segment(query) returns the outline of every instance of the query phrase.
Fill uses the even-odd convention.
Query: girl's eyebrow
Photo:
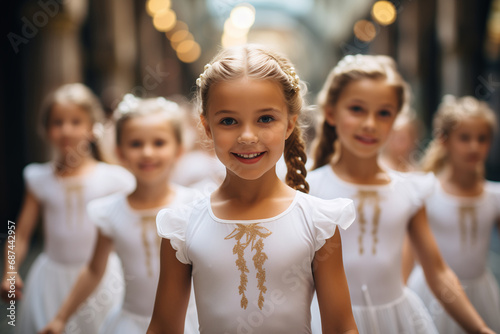
[[[270,112],[279,113],[280,111],[279,109],[272,107],[267,107],[269,108],[265,108],[257,110],[257,112],[262,113]],[[223,110],[219,110],[213,115],[216,116],[222,114],[237,114],[237,112],[236,111],[221,109]]]

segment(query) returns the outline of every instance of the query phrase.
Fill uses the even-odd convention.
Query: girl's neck
[[[174,191],[167,181],[163,182],[151,183],[142,183],[136,180],[137,182],[136,188],[127,198],[130,206],[134,209],[140,210],[156,208],[162,207],[167,205],[173,200]]]
[[[280,197],[291,195],[294,191],[283,183],[277,176],[275,171],[273,168],[257,180],[246,180],[239,177],[228,171],[222,184],[214,194],[214,199],[225,200],[235,200],[241,203],[247,203],[249,204],[264,200],[264,199]]]
[[[343,152],[337,163],[331,165],[334,171],[341,179],[349,182],[359,184],[372,184],[376,185],[381,184],[386,184],[390,182],[390,178],[384,170],[378,165],[377,156],[368,158],[360,158]]]
[[[483,190],[483,183],[484,179],[478,172],[474,171],[469,171],[459,170],[450,166],[446,166],[439,176],[439,179],[444,189],[449,193],[456,195],[469,196],[473,196],[481,194]]]
[[[62,177],[77,176],[86,174],[94,168],[98,161],[94,159],[94,158],[91,154],[75,155],[70,154],[66,154],[59,157],[56,161],[55,166],[56,174]]]

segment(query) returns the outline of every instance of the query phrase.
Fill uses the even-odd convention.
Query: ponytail
[[[289,137],[285,142],[284,157],[287,167],[286,184],[295,189],[307,193],[309,192],[309,185],[306,180],[307,171],[305,165],[307,158],[305,151],[305,144],[302,138],[302,131],[297,124]]]

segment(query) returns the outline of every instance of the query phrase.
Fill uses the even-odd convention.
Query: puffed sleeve
[[[87,206],[87,212],[91,221],[98,227],[103,234],[109,237],[113,237],[113,227],[112,220],[113,214],[112,212],[114,207],[113,203],[116,196],[109,196],[107,197],[101,198],[90,201]]]
[[[409,198],[411,206],[411,214],[412,216],[418,212],[424,205],[427,198],[435,191],[437,184],[437,179],[433,173],[412,172],[410,173],[399,173],[399,177],[401,181],[401,193],[406,192]]]
[[[486,181],[486,190],[490,193],[492,194],[494,203],[495,203],[496,213],[497,220],[500,221],[500,182],[490,181]]]
[[[108,170],[107,181],[113,184],[117,188],[112,192],[122,192],[128,194],[134,190],[136,186],[136,181],[133,175],[126,169],[120,166],[116,165],[108,165]]]
[[[169,239],[172,246],[176,251],[176,257],[181,263],[188,264],[192,264],[187,254],[186,239],[186,229],[192,207],[190,204],[175,208],[169,208],[161,210],[156,217],[157,229],[158,235],[163,238]]]
[[[32,163],[26,166],[23,171],[23,177],[25,184],[26,188],[38,199],[43,198],[42,192],[44,188],[44,182],[47,178],[49,170],[47,164]]]
[[[336,225],[345,230],[354,222],[356,216],[355,209],[352,199],[340,198],[330,200],[326,200],[317,198],[312,209],[312,220],[314,225],[315,243],[315,251],[319,250],[325,243],[327,239],[331,238],[335,234]]]

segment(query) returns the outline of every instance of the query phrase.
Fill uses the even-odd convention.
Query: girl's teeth
[[[247,158],[254,158],[258,156],[259,154],[257,153],[253,153],[255,154],[236,154],[240,157],[249,159]]]

